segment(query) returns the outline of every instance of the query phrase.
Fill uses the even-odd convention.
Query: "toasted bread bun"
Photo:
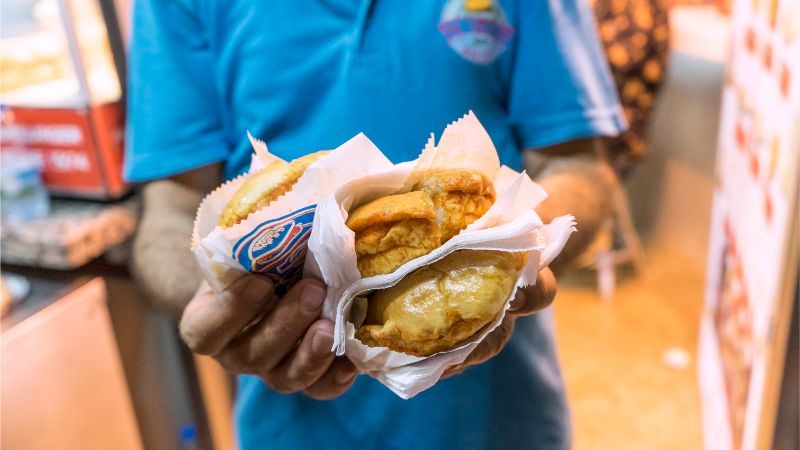
[[[373,293],[368,300],[366,320],[356,332],[356,337],[368,346],[387,347],[392,350],[418,356],[426,356],[450,349],[471,336],[495,319],[513,290],[524,260],[524,255],[491,251],[464,250],[455,252],[428,266],[418,269],[393,286]]]
[[[325,155],[330,151],[319,151],[294,160],[290,164],[282,161],[276,161],[249,178],[233,195],[221,213],[218,221],[219,225],[225,228],[229,228],[245,219],[251,213],[265,207],[291,189],[307,168],[321,157]]]
[[[411,192],[404,194],[383,197],[358,207],[349,215],[346,225],[355,232],[355,248],[358,268],[363,278],[376,275],[390,273],[407,261],[428,253],[440,245],[440,233],[435,221],[434,205],[428,195],[422,192]]]
[[[422,191],[430,195],[436,209],[438,223],[442,233],[442,242],[446,242],[470,224],[487,212],[494,202],[496,197],[494,186],[491,180],[480,171],[467,169],[438,169],[424,172],[416,175],[420,180],[412,187],[412,191]]]
[[[409,260],[425,255],[455,235],[486,212],[496,199],[493,183],[479,171],[464,169],[443,169],[421,172],[414,175],[419,180],[408,193],[383,197],[360,206],[352,211],[346,223],[355,233],[355,247],[359,271],[363,277],[390,273]]]

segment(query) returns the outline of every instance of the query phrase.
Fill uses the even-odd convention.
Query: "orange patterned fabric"
[[[647,151],[647,128],[655,97],[662,82],[666,69],[669,45],[668,10],[666,0],[595,0],[593,5],[598,22],[598,28],[625,114],[631,127],[620,136],[612,140],[609,146],[613,164],[619,173],[626,174]]]

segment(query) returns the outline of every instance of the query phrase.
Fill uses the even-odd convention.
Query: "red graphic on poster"
[[[718,288],[717,306],[713,320],[717,335],[726,393],[728,400],[728,414],[733,437],[733,448],[740,448],[745,419],[745,413],[753,361],[752,348],[753,344],[752,315],[747,295],[742,263],[730,225],[726,222],[724,227],[726,244],[721,263],[722,276]]]
[[[5,107],[0,118],[0,147],[3,152],[17,152],[35,155],[42,163],[42,179],[52,192],[82,197],[110,199],[120,197],[128,190],[122,178],[122,119],[119,102],[87,108],[41,108]]]
[[[785,335],[786,305],[792,305],[784,292],[798,272],[790,257],[791,242],[798,231],[796,224],[800,159],[800,134],[796,131],[800,118],[800,83],[796,75],[800,68],[798,29],[800,25],[800,0],[734,0],[731,17],[731,35],[720,116],[720,129],[705,298],[706,307],[701,324],[699,375],[702,398],[705,448],[717,450],[752,450],[768,448],[774,431],[776,377],[780,377]]]

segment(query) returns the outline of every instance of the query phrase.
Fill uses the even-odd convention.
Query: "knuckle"
[[[544,277],[544,283],[542,283],[543,287],[543,295],[550,303],[554,299],[557,293],[558,284],[556,279],[552,272],[548,270]]]
[[[182,321],[180,328],[180,334],[183,341],[194,353],[206,355],[212,352],[210,341],[208,338],[208,334],[201,332],[195,328],[185,324]]]
[[[303,391],[304,395],[314,400],[322,401],[331,399],[331,397],[324,394],[320,392],[318,392],[312,389],[307,389]]]
[[[311,380],[303,379],[293,379],[287,384],[292,388],[292,392],[297,392],[302,391],[308,388],[312,384]]]
[[[289,371],[286,378],[288,383],[296,390],[304,390],[313,384],[317,377],[314,375],[318,374],[318,370],[319,366],[314,364],[315,359],[309,358],[303,358],[298,364]]]
[[[319,383],[303,391],[305,395],[313,399],[322,401],[331,400],[343,394],[349,387],[349,385],[343,386],[331,386],[330,383]]]
[[[284,307],[280,307],[275,310],[269,319],[270,322],[269,327],[272,333],[276,336],[283,337],[295,334],[294,329],[298,325],[297,318],[293,312],[293,308],[282,305]]]
[[[249,284],[254,278],[255,276],[251,274],[247,274],[237,279],[223,290],[216,295],[220,298],[234,298],[243,296],[246,292]]]
[[[332,400],[332,399],[336,398],[339,394],[331,392],[322,391],[314,389],[308,389],[304,391],[305,395],[315,400],[322,401]]]
[[[290,392],[295,392],[300,391],[308,387],[311,383],[308,382],[301,377],[297,377],[291,374],[287,373],[283,373],[280,378],[281,382],[281,386],[286,390]]]
[[[545,291],[536,299],[537,301],[530,305],[529,311],[532,313],[537,312],[551,305],[554,299],[554,293],[547,291]]]
[[[554,282],[546,291],[545,295],[547,299],[547,304],[552,303],[556,296],[558,291],[557,286]]]
[[[292,371],[295,379],[302,380],[308,376],[312,371],[316,371],[319,367],[319,362],[323,357],[318,356],[312,352],[305,352],[298,361],[296,367]]]
[[[501,323],[501,328],[502,332],[500,337],[502,338],[503,342],[504,343],[509,341],[515,329],[515,325],[516,321],[512,318],[505,320]]]
[[[493,340],[489,345],[482,346],[478,348],[468,361],[470,366],[475,364],[482,363],[486,361],[498,353],[499,344],[497,340]]]
[[[312,365],[306,365],[302,366],[298,366],[289,376],[289,384],[297,390],[303,390],[308,388],[319,382],[316,368]]]
[[[442,373],[442,378],[452,377],[451,376],[457,375],[463,372],[468,360],[469,362],[469,356],[468,359],[461,363],[454,365],[450,366]]]
[[[253,373],[246,370],[241,365],[238,361],[232,358],[228,357],[217,357],[216,360],[229,372],[233,374],[246,374]]]
[[[248,342],[235,347],[231,351],[229,360],[229,364],[236,368],[239,373],[256,373],[259,365],[259,350]]]
[[[469,359],[466,363],[462,370],[468,367],[485,362],[493,356],[496,352],[495,346],[493,342],[493,345],[480,346],[471,354]]]
[[[517,315],[529,315],[547,307],[552,303],[554,296],[554,291],[543,283],[537,283],[537,284],[527,289],[521,299],[520,305],[518,309],[514,311]]]
[[[280,336],[282,337],[291,335],[293,331],[293,327],[290,318],[287,314],[281,314],[277,316],[274,325],[274,331],[276,336]]]
[[[268,387],[272,390],[279,393],[285,394],[289,394],[294,393],[302,389],[285,376],[281,376],[274,374],[268,374],[261,377],[265,380]]]
[[[280,393],[285,393],[281,384],[281,383],[268,374],[266,375],[262,375],[261,377],[264,382],[270,390]]]

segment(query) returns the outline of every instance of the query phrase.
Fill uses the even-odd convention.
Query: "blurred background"
[[[674,1],[593,0],[600,35],[632,130],[610,144],[613,151],[633,155],[619,164],[625,187],[614,195],[614,214],[581,263],[581,269],[560,280],[555,309],[557,340],[573,416],[576,449],[799,449],[798,388],[798,304],[800,104],[800,0]],[[2,280],[0,446],[5,449],[233,449],[230,415],[233,387],[228,376],[209,359],[194,357],[181,343],[173,320],[139,291],[128,273],[129,245],[139,214],[139,196],[122,178],[125,91],[125,56],[130,0],[3,0],[0,12],[0,176]]]

